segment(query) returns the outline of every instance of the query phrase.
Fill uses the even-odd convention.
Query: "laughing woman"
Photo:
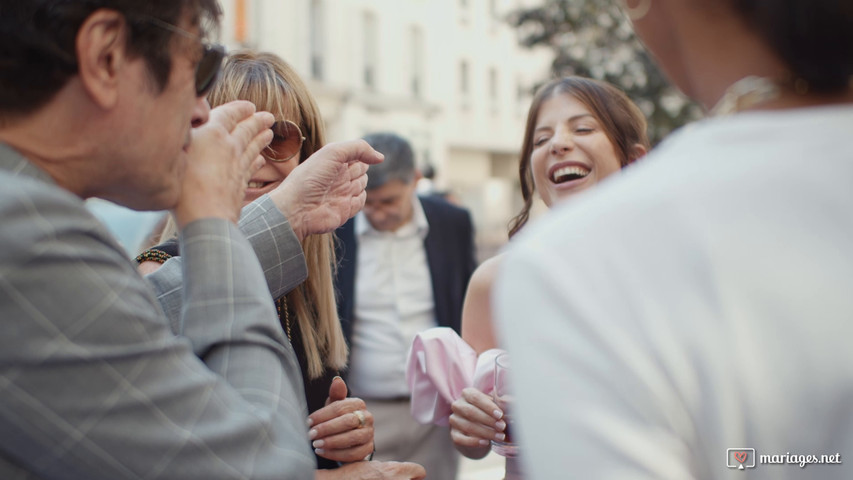
[[[609,84],[581,77],[567,77],[554,80],[539,89],[529,110],[519,166],[519,174],[524,205],[522,210],[510,223],[509,237],[513,236],[527,223],[535,191],[548,207],[588,189],[643,156],[649,148],[645,118],[636,105],[621,91]],[[453,441],[459,451],[470,458],[481,458],[488,453],[490,439],[503,440],[506,427],[502,412],[491,397],[474,388],[467,388],[451,406],[453,412],[449,419]],[[462,320],[462,338],[479,354],[500,345],[494,331],[490,303],[490,293],[501,259],[497,256],[483,262],[473,274],[466,296]],[[507,479],[520,478],[515,459],[507,459]]]

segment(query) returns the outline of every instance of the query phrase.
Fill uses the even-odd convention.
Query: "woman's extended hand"
[[[489,452],[490,440],[503,440],[505,436],[504,431],[507,425],[502,419],[503,413],[489,396],[474,388],[467,388],[462,391],[462,396],[451,404],[452,413],[449,419],[452,440],[458,451],[467,457],[476,459],[484,457]]]
[[[347,398],[347,388],[344,382],[340,377],[336,377],[330,386],[329,395],[325,406],[309,415],[309,437],[317,455],[330,460],[346,463],[360,461],[372,454],[374,450],[374,439],[373,416],[366,408],[365,402],[358,398]]]

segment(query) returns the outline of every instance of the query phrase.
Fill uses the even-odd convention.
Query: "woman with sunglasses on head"
[[[593,187],[603,180],[644,155],[649,148],[645,119],[638,107],[621,91],[607,83],[580,77],[566,77],[553,80],[540,88],[534,97],[528,114],[519,164],[519,175],[524,206],[521,211],[511,222],[509,236],[515,235],[527,222],[534,198],[537,193],[548,207]],[[464,455],[475,460],[489,453],[491,440],[504,441],[508,430],[504,415],[492,397],[473,387],[467,387],[450,406],[452,413],[448,418],[454,445]],[[467,291],[462,314],[462,338],[478,355],[500,346],[495,336],[489,296],[503,255],[498,255],[482,263],[474,272]],[[521,478],[517,459],[508,456],[506,467],[506,480]]]
[[[307,236],[302,244],[309,271],[308,279],[293,291],[275,300],[283,329],[294,349],[300,364],[308,409],[309,434],[318,462],[317,478],[339,479],[380,478],[417,478],[422,468],[413,464],[390,462],[362,462],[373,453],[373,418],[360,398],[347,398],[347,387],[338,374],[347,364],[347,348],[337,314],[332,276],[334,264],[333,233]],[[273,190],[303,161],[322,147],[325,141],[323,121],[313,98],[304,83],[286,62],[274,54],[242,51],[230,55],[222,68],[221,76],[207,96],[212,107],[236,100],[249,100],[260,110],[274,114],[273,139],[262,154],[267,163],[249,179],[244,203],[248,204]],[[147,273],[178,252],[168,225],[163,235],[168,240],[138,256],[141,271]]]

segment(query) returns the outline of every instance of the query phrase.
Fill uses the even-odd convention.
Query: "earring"
[[[635,7],[628,7],[627,0],[624,3],[624,9],[626,14],[631,21],[636,21],[642,19],[649,11],[651,7],[652,0],[639,0],[639,4]]]

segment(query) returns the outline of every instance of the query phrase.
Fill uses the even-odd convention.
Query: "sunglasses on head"
[[[215,83],[219,73],[225,54],[225,48],[221,45],[210,43],[199,36],[186,31],[176,26],[154,17],[147,17],[146,15],[145,20],[157,26],[190,39],[198,40],[201,44],[203,50],[201,59],[196,67],[195,78],[195,85],[196,95],[200,97],[205,95]]]
[[[271,128],[273,132],[274,136],[268,147],[261,153],[268,159],[275,162],[283,162],[288,160],[300,152],[303,143],[305,139],[298,125],[288,119],[281,121],[276,121]]]

